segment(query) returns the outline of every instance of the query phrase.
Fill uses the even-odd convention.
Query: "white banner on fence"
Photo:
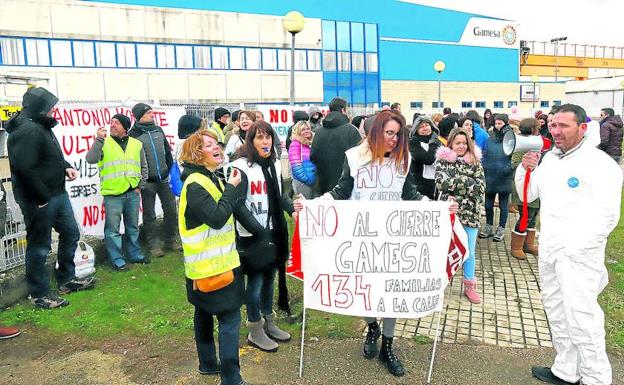
[[[53,117],[60,123],[53,130],[58,140],[65,158],[79,173],[78,178],[71,182],[66,182],[66,186],[78,225],[82,228],[83,234],[88,235],[103,237],[105,213],[102,196],[100,192],[100,184],[97,164],[88,164],[85,158],[86,154],[95,140],[95,134],[98,128],[102,126],[109,127],[112,116],[119,113],[129,116],[134,124],[131,107],[117,105],[86,105],[62,106],[55,109]],[[179,107],[173,108],[165,108],[155,107],[154,112],[155,123],[162,127],[173,150],[177,141],[177,124],[180,117],[185,114],[185,110]],[[158,201],[156,207],[158,216],[163,213]]]
[[[328,312],[348,315],[405,318],[419,318],[442,309],[444,292],[447,282],[446,264],[451,234],[451,226],[447,202],[386,201],[349,201],[309,200],[300,214],[300,233],[304,279],[304,307]]]
[[[276,131],[282,143],[282,147],[285,146],[288,130],[293,124],[293,115],[295,111],[304,111],[307,113],[309,107],[303,106],[277,105],[258,105],[257,108],[263,114],[265,121],[269,123]],[[318,106],[324,116],[329,112],[328,107],[324,106]]]

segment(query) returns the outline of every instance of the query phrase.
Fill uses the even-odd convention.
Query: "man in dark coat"
[[[615,160],[619,162],[621,158],[622,154],[623,128],[623,122],[620,116],[615,114],[613,108],[603,108],[601,112],[600,129],[600,137],[601,141],[598,148],[604,151]]]
[[[316,165],[319,184],[319,193],[323,194],[331,190],[337,183],[341,175],[346,151],[360,143],[362,139],[356,127],[349,123],[349,119],[347,116],[347,102],[344,98],[335,97],[329,104],[330,113],[323,120],[323,127],[317,130],[315,134],[311,149],[311,161]]]
[[[177,239],[177,210],[174,196],[168,184],[169,176],[169,171],[173,163],[173,158],[169,143],[161,127],[155,124],[152,109],[148,104],[138,103],[131,109],[136,120],[128,135],[142,142],[148,166],[148,178],[144,188],[141,193],[143,212],[143,228],[152,256],[161,258],[164,254],[159,241],[161,237],[164,241],[164,248],[168,250],[181,251],[181,246]],[[156,194],[160,199],[164,215],[164,229],[163,234],[157,234],[156,223],[155,202]]]
[[[23,110],[15,116],[7,123],[8,141],[8,151],[14,196],[22,211],[27,233],[27,245],[25,259],[26,279],[28,283],[31,300],[35,307],[47,309],[65,306],[70,302],[50,291],[46,259],[51,249],[51,231],[53,227],[59,234],[57,257],[58,266],[55,270],[55,277],[61,294],[90,288],[94,286],[94,278],[79,279],[75,277],[74,255],[80,235],[68,195],[65,189],[65,180],[73,181],[78,177],[78,173],[64,158],[63,153],[52,129],[58,123],[52,116],[53,108],[58,101],[57,97],[45,89],[33,87],[23,95]]]

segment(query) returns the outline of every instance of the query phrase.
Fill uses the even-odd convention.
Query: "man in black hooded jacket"
[[[347,102],[344,98],[335,97],[329,104],[330,113],[325,117],[322,123],[323,126],[316,131],[311,149],[311,161],[316,165],[319,184],[319,193],[323,194],[333,189],[336,185],[342,173],[346,150],[358,145],[362,140],[361,136],[356,127],[349,123],[349,119],[346,115],[347,111]]]
[[[74,256],[80,234],[65,187],[65,179],[71,181],[77,179],[78,173],[64,158],[63,153],[52,129],[58,123],[52,116],[54,107],[59,99],[44,88],[31,88],[23,95],[23,110],[7,123],[8,141],[8,151],[14,196],[22,211],[27,233],[27,245],[25,259],[26,279],[28,283],[32,303],[37,307],[46,309],[66,306],[70,302],[50,291],[46,259],[51,249],[51,231],[53,227],[59,234],[57,257],[58,266],[55,270],[55,277],[61,294],[90,288],[94,286],[94,278],[79,279],[75,277]]]

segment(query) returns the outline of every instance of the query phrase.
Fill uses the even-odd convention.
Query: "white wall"
[[[624,116],[624,90],[615,90],[613,91],[592,91],[569,93],[566,94],[566,102],[577,104],[585,108],[586,111],[589,116],[596,118],[600,116],[600,109],[608,107],[613,108],[616,114]]]

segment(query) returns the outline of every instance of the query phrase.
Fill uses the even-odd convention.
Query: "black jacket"
[[[415,133],[410,140],[410,152],[412,156],[412,159],[410,167],[410,172],[413,176],[418,190],[421,194],[425,195],[435,201],[434,193],[435,189],[435,174],[433,179],[427,179],[423,177],[424,165],[433,165],[436,159],[436,152],[441,144],[437,134],[433,133],[424,137]],[[428,143],[428,150],[424,149],[421,143]]]
[[[58,122],[53,118],[46,115],[58,101],[54,95],[42,88],[32,88],[24,94],[23,110],[7,122],[6,128],[9,135],[7,144],[13,189],[16,200],[30,202],[40,205],[47,203],[51,197],[65,192],[65,170],[72,167],[64,158],[60,145],[52,130]]]
[[[196,183],[192,183],[187,186],[186,194],[187,206],[184,216],[189,229],[205,224],[212,228],[219,228],[223,227],[235,208],[242,203],[241,198],[236,188],[229,184],[225,184],[222,197],[218,202],[202,187]],[[207,313],[214,315],[239,309],[242,304],[244,296],[244,279],[240,268],[235,268],[234,273],[234,281],[226,287],[209,293],[193,290],[193,281],[186,278],[187,298],[190,303],[200,308]],[[209,177],[218,185],[216,176],[204,167],[186,164],[181,178],[183,182],[192,173],[199,172]]]
[[[319,189],[321,194],[332,190],[340,178],[342,170],[341,166],[345,160],[345,152],[349,149],[359,144],[362,139],[357,129],[351,124],[346,116],[339,112],[333,111],[327,115],[323,121],[323,126],[316,131],[311,149],[311,161],[316,165],[319,184]]]
[[[134,126],[129,130],[128,135],[142,142],[148,166],[148,182],[158,182],[167,180],[170,168],[173,163],[173,158],[170,145],[161,127],[158,126],[153,123],[146,124],[135,122]]]

